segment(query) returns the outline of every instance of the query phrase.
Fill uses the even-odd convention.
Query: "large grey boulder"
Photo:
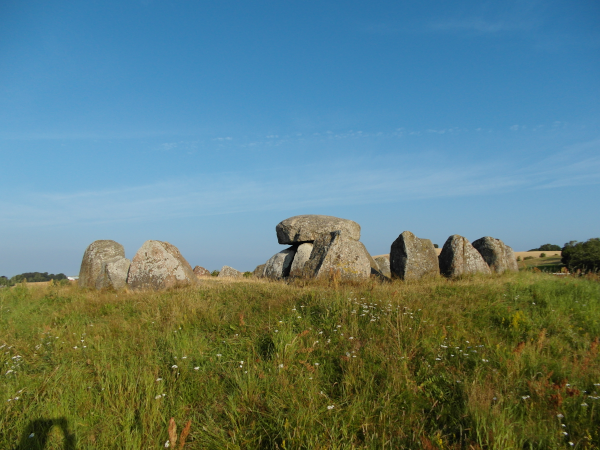
[[[127,279],[131,262],[129,259],[122,257],[116,257],[102,263],[100,274],[96,281],[96,289],[113,289],[117,290],[125,287],[127,283]]]
[[[371,273],[371,265],[368,257],[363,245],[345,232],[339,230],[326,234],[321,234],[314,243],[314,246],[309,261],[305,264],[303,272],[308,277],[324,277],[338,274],[341,279],[359,280],[360,279],[368,279]]]
[[[275,254],[266,262],[263,275],[264,277],[272,279],[281,279],[286,277],[289,275],[296,250],[293,246]]]
[[[290,276],[295,277],[301,277],[303,274],[303,270],[306,263],[310,258],[311,253],[313,249],[313,243],[303,243],[297,247],[296,251],[290,270]]]
[[[211,272],[205,268],[204,268],[200,266],[195,266],[193,270],[194,274],[199,278],[204,278],[209,277],[211,276]]]
[[[218,278],[241,278],[243,277],[243,273],[229,266],[224,265],[221,269],[219,273]]]
[[[279,244],[297,244],[307,242],[313,242],[317,239],[319,235],[329,233],[338,230],[343,231],[347,239],[360,240],[360,225],[353,221],[324,215],[299,215],[284,220],[275,227]]]
[[[117,257],[125,257],[125,252],[122,245],[112,240],[97,240],[90,244],[85,251],[83,257],[80,269],[79,278],[78,282],[80,287],[95,288],[97,280],[102,270],[102,263]]]
[[[439,274],[438,258],[433,243],[428,239],[422,239],[417,237],[409,231],[404,231],[399,236],[391,245],[390,254],[390,269],[392,276],[405,280],[414,280],[429,276],[434,276]]]
[[[473,274],[478,273],[491,274],[490,268],[481,255],[471,244],[466,238],[458,235],[452,235],[446,241],[438,258],[440,271],[444,275],[448,277],[456,277],[465,274]]]
[[[163,289],[179,285],[184,285],[196,283],[197,279],[190,265],[183,257],[177,248],[171,244],[167,242],[147,240],[138,251],[132,260],[127,281],[130,288],[135,290],[146,289]]]
[[[391,273],[390,264],[390,260],[389,255],[383,255],[385,256],[381,256],[374,258],[374,259],[378,266],[381,274],[388,278],[392,277]]]
[[[501,273],[508,271],[518,272],[518,265],[512,248],[503,243],[501,240],[486,236],[477,240],[472,243],[473,247],[481,254],[483,258],[490,268],[492,272]]]

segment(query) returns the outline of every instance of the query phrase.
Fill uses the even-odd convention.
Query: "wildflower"
[[[334,405],[328,405],[327,408],[328,410],[332,410],[334,407]]]
[[[220,358],[222,355],[223,354],[216,354],[216,356]]]
[[[524,396],[522,396],[522,399],[525,400],[529,399],[531,397],[528,395]]]
[[[176,369],[179,367],[176,365],[172,365],[171,367],[172,369]]]
[[[160,394],[155,396],[155,400],[160,399],[162,396]]]
[[[167,440],[164,445],[165,449],[166,448],[170,447],[170,442],[171,441]]]
[[[588,405],[588,404],[584,402],[584,403],[581,404],[582,407],[587,407]]]
[[[562,435],[567,436],[568,436],[568,433],[564,431],[563,430]]]
[[[200,367],[199,366],[195,366],[197,367],[194,367],[194,370],[198,371]]]
[[[559,413],[558,415],[557,413],[557,416],[560,420],[560,418],[564,418],[564,415],[563,415]]]
[[[279,366],[278,366],[280,369],[284,367],[284,365],[283,364],[279,364]]]
[[[574,446],[574,443],[570,441],[569,440],[569,445],[572,446]]]
[[[353,340],[354,339],[351,335],[349,338],[349,340]]]
[[[32,433],[27,437],[32,438],[35,436],[35,433]]]
[[[156,382],[162,381],[164,379],[160,378],[158,378],[157,377]]]
[[[317,362],[314,363],[315,366],[319,366],[319,363]]]

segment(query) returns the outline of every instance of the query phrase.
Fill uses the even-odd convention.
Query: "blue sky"
[[[275,224],[296,214],[326,214],[356,220],[362,227],[362,240],[373,255],[387,253],[392,242],[405,229],[441,245],[451,233],[473,240],[488,235],[502,239],[516,250],[600,236],[600,5],[597,1],[411,2],[383,1],[154,1],[2,1],[0,7],[0,275],[10,276],[27,271],[77,273],[85,247],[96,239],[113,239],[123,244],[130,258],[147,238],[167,241],[177,246],[190,263],[214,270],[225,264],[249,271],[283,247],[276,243]]]

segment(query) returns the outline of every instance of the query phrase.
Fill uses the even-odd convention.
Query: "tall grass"
[[[522,449],[600,448],[600,362],[597,351],[600,332],[600,282],[581,278],[560,278],[540,273],[523,273],[498,276],[388,283],[297,282],[288,283],[245,280],[236,282],[208,279],[199,287],[174,289],[166,292],[88,291],[72,286],[23,284],[0,292],[0,448],[163,448],[169,440],[170,417],[181,427],[192,420],[185,449],[349,449],[353,448],[460,449]]]

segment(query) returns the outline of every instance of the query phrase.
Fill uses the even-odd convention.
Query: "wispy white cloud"
[[[88,223],[110,223],[163,220],[177,218],[287,209],[301,207],[308,209],[323,206],[372,204],[435,198],[488,195],[527,189],[537,189],[600,183],[600,139],[570,147],[534,164],[524,165],[522,161],[506,162],[491,161],[484,164],[431,164],[431,155],[411,160],[396,158],[390,155],[377,160],[355,159],[343,162],[323,161],[319,164],[294,167],[293,171],[273,170],[203,174],[193,178],[106,190],[69,193],[48,193],[34,192],[17,196],[14,201],[0,200],[0,227],[68,225]]]

